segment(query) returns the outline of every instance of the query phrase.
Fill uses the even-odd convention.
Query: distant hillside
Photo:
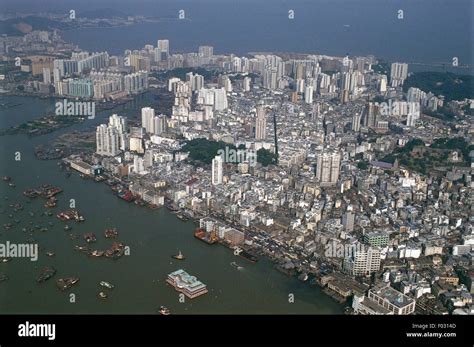
[[[35,30],[48,30],[57,29],[64,30],[73,27],[75,23],[66,23],[35,16],[30,16],[22,18],[13,18],[6,20],[0,22],[0,35],[5,34],[11,36],[20,36]],[[76,16],[91,19],[104,19],[117,18],[126,19],[127,15],[120,11],[113,9],[109,9],[104,9],[94,10],[77,13]]]
[[[44,18],[32,16],[22,18],[14,18],[2,21],[0,21],[0,34],[5,34],[11,36],[20,36],[25,34],[31,31],[38,30],[66,29],[67,25],[66,24]]]
[[[407,78],[403,86],[405,92],[411,87],[415,87],[427,92],[431,92],[436,95],[445,95],[445,101],[458,100],[462,100],[466,98],[474,99],[474,76],[464,75],[458,75],[448,72],[417,72]]]
[[[128,15],[116,9],[104,8],[105,9],[92,10],[79,13],[78,16],[87,18],[92,19],[100,19],[105,18],[103,19],[116,18],[126,18],[129,16]]]

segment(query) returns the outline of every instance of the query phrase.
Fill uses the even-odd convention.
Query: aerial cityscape
[[[348,13],[341,14],[332,47],[310,43],[306,49],[269,37],[261,49],[224,29],[223,38],[207,37],[197,17],[223,10],[228,17],[234,5],[203,1],[204,10],[188,9],[189,2],[165,3],[164,15],[123,0],[114,8],[108,0],[93,6],[73,7],[81,1],[66,1],[63,9],[47,2],[42,11],[20,7],[11,1],[0,2],[0,137],[0,314],[270,314],[381,315],[474,315],[474,179],[474,76],[471,35],[466,51],[450,51],[425,59],[423,41],[396,56],[376,49],[360,52],[339,42],[337,35],[362,35]],[[289,31],[302,13],[305,1],[289,1],[270,10],[279,29],[255,29],[258,40],[273,30]],[[411,7],[401,0],[390,9],[387,27],[410,22]],[[460,0],[452,10],[464,13],[458,21],[472,21],[472,2]],[[308,31],[312,22],[304,22],[294,30]],[[438,51],[450,50],[440,42]]]

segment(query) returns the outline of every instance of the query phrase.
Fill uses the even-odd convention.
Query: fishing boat
[[[46,208],[51,208],[56,207],[57,203],[57,199],[54,197],[49,198],[45,203],[44,206]]]
[[[90,256],[96,257],[100,257],[104,255],[104,251],[96,250],[92,251],[92,253],[91,251]]]
[[[159,313],[162,315],[170,315],[170,310],[164,306],[160,306]]]
[[[179,260],[184,260],[185,258],[185,257],[181,252],[180,250],[179,253],[177,255],[173,255],[173,258]]]
[[[52,277],[56,274],[56,269],[55,269],[52,267],[45,267],[40,275],[38,276],[37,281],[39,283],[46,281]]]
[[[62,278],[58,279],[56,283],[60,290],[64,291],[70,288],[79,282],[79,278],[77,277],[69,277],[65,278]]]
[[[110,289],[112,289],[115,287],[110,283],[105,281],[101,281],[100,284],[100,286]]]
[[[91,243],[96,242],[97,239],[96,238],[95,234],[91,233],[86,233],[85,235],[84,233],[84,238],[87,243]]]
[[[104,236],[107,238],[115,238],[118,234],[118,232],[116,228],[109,228],[111,229],[106,229],[104,232]]]

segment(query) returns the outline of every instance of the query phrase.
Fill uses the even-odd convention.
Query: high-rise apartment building
[[[356,248],[353,255],[347,256],[344,261],[344,270],[350,274],[354,276],[360,276],[369,275],[380,270],[381,260],[381,252],[379,248],[368,247],[368,248],[364,250],[357,247]]]
[[[153,108],[147,107],[145,107],[141,109],[141,115],[142,127],[145,128],[146,132],[149,133],[153,133],[154,131],[153,127],[154,129],[153,119],[155,115],[155,112]]]
[[[163,61],[168,60],[169,54],[169,40],[157,40],[157,47],[155,53],[155,60],[158,61]]]
[[[326,186],[334,185],[338,182],[340,168],[341,154],[337,151],[329,150],[331,151],[325,150],[317,155],[316,172],[316,178],[320,183],[321,185]]]
[[[404,82],[408,75],[408,64],[404,63],[397,63],[397,62],[391,64],[391,72],[390,76],[391,80],[391,86],[394,87],[402,86]]]
[[[96,132],[96,153],[101,155],[108,156],[114,156],[120,154],[120,135],[118,130],[113,126],[105,124],[102,124],[97,127]]]
[[[263,105],[258,105],[256,111],[255,135],[255,139],[258,140],[265,140],[266,138],[266,111]]]
[[[215,185],[222,184],[223,176],[223,160],[222,156],[218,155],[212,161],[212,184]]]

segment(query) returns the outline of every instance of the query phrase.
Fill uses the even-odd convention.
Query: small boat
[[[65,231],[71,230],[73,228],[71,226],[67,225],[65,225],[64,228]]]
[[[170,315],[170,310],[164,306],[160,306],[159,313],[162,315]]]
[[[4,263],[8,262],[12,260],[12,258],[8,257],[4,257],[6,258],[2,258],[2,262]]]
[[[11,187],[15,187],[17,186],[13,183],[11,181],[8,185]]]
[[[7,280],[10,278],[6,275],[0,275],[0,282],[2,282]]]
[[[243,267],[238,265],[236,262],[232,262],[231,265],[236,268],[238,269],[236,270],[240,270],[244,268]]]
[[[177,255],[173,255],[173,258],[179,260],[184,260],[185,258],[185,257],[181,252],[180,250],[179,253]]]
[[[3,181],[8,182],[12,181],[11,180],[11,177],[9,176],[3,176]]]
[[[55,253],[53,252],[46,252],[46,255],[50,257],[56,256],[55,255]]]
[[[76,245],[74,247],[75,250],[84,252],[88,251],[88,247]]]
[[[113,289],[114,287],[113,285],[108,282],[104,281],[101,281],[100,284],[100,286],[110,289]]]
[[[108,296],[105,292],[101,291],[102,292],[99,292],[97,296],[98,296],[98,298],[102,299],[106,299]]]

